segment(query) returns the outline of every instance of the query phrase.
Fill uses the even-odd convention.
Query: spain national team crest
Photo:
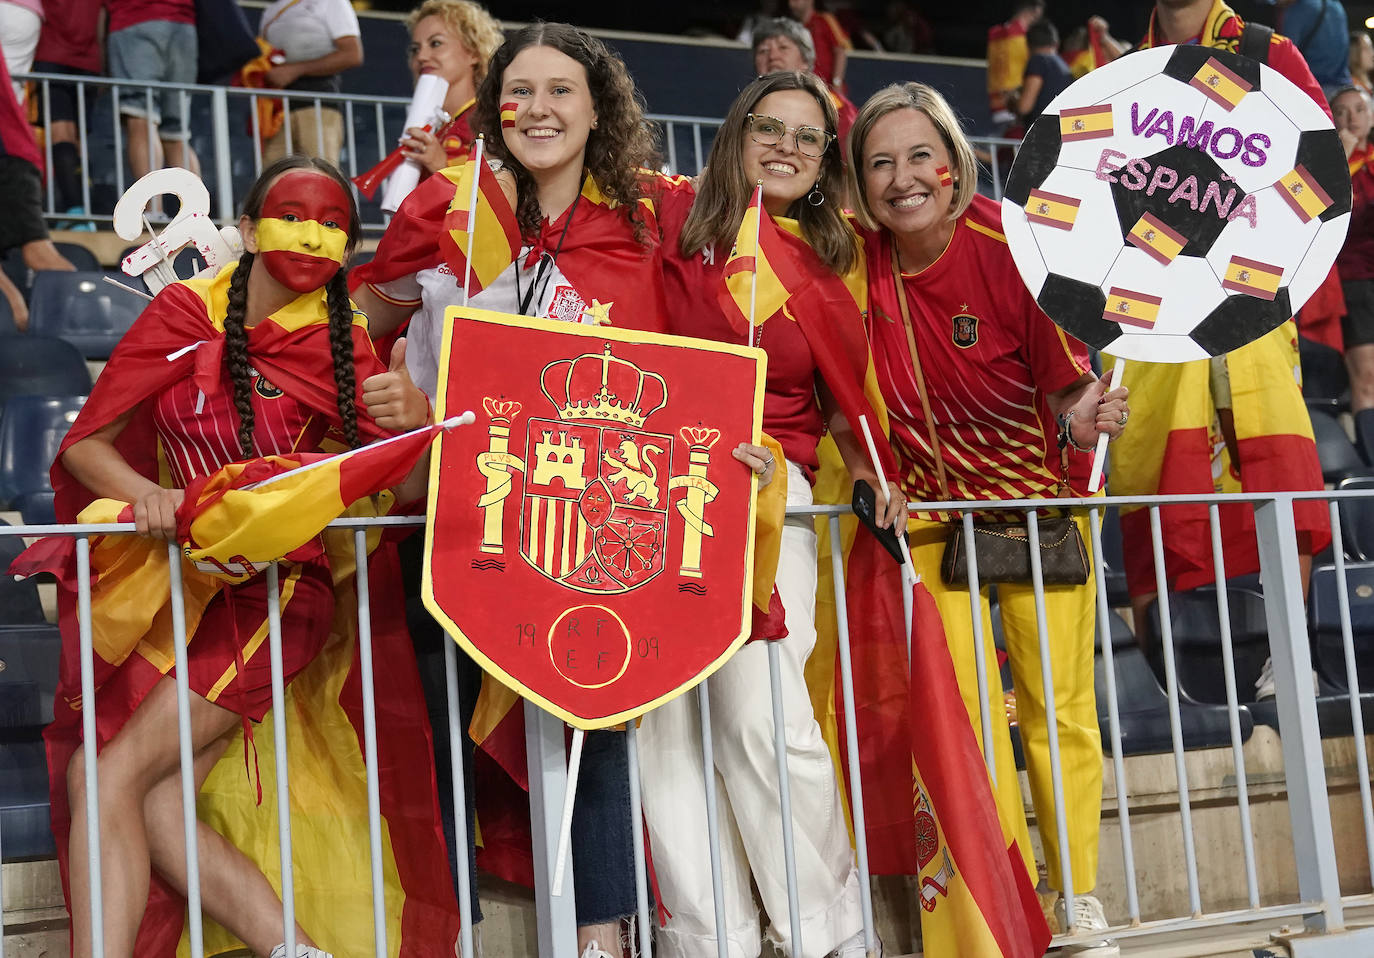
[[[964,312],[952,317],[952,341],[961,348],[971,348],[978,340],[978,325],[979,321],[977,317]]]
[[[445,432],[432,465],[425,577],[425,603],[466,650],[500,680],[572,724],[591,729],[624,722],[699,681],[717,667],[748,635],[752,567],[753,475],[729,454],[740,441],[756,441],[761,420],[764,363],[761,352],[746,347],[456,308],[446,324],[439,410],[473,409],[479,428]]]

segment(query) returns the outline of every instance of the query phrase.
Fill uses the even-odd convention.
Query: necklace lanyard
[[[520,279],[521,271],[518,267],[515,275],[517,298],[520,315],[531,315],[528,311],[532,302],[537,307],[553,276],[554,267],[582,196],[580,191],[570,209],[558,242],[552,254],[545,252],[541,253],[535,276],[532,281],[527,294],[522,294]],[[536,301],[536,289],[539,293],[539,297]]]

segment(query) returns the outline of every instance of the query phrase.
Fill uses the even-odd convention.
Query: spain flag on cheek
[[[290,220],[279,218],[265,217],[257,221],[257,243],[262,252],[278,252],[301,253],[327,259],[338,265],[342,264],[348,242],[348,235],[344,229],[325,225],[316,220]]]

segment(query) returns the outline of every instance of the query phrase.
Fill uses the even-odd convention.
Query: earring
[[[806,197],[806,201],[813,207],[819,207],[823,205],[825,201],[825,196],[819,186],[818,180]]]

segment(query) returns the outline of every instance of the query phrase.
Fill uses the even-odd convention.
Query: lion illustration
[[[615,470],[607,477],[607,482],[613,486],[623,480],[628,488],[627,501],[642,499],[651,507],[656,508],[659,496],[656,465],[649,457],[651,450],[656,456],[664,451],[658,445],[646,444],[643,448],[641,462],[641,452],[632,439],[626,438],[619,443],[620,459],[610,450],[603,452],[603,461]]]

